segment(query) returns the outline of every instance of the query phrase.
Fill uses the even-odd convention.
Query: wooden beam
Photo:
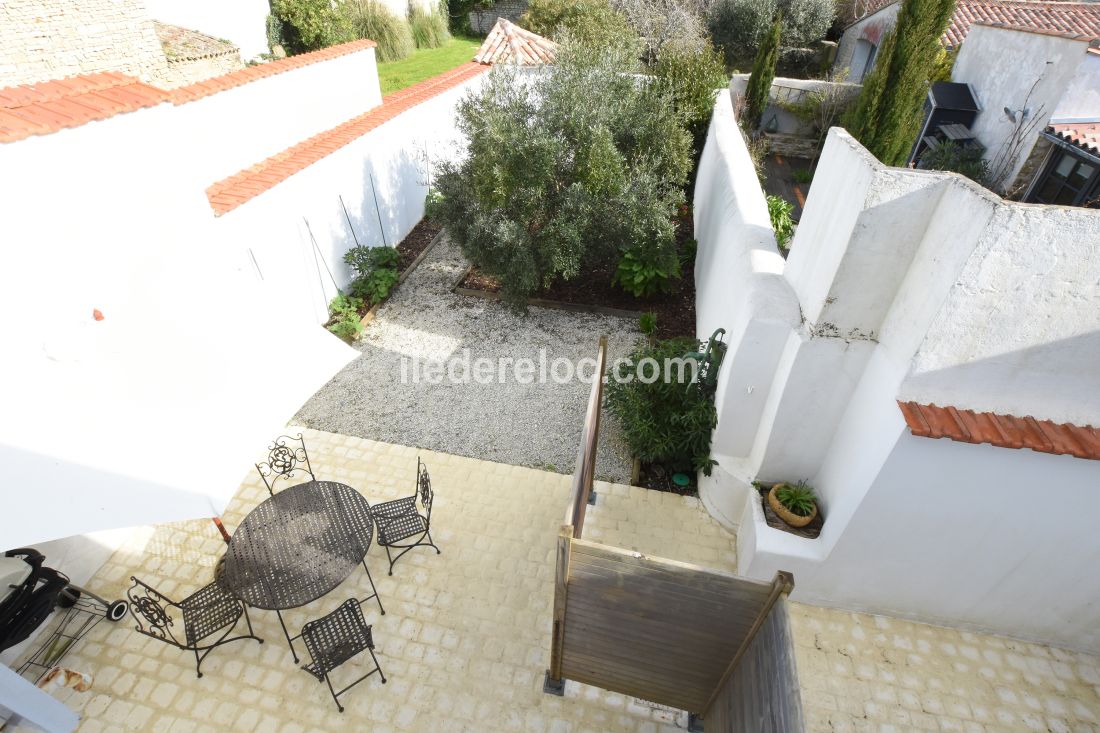
[[[789,595],[794,586],[793,575],[785,571],[778,571],[772,583],[772,589],[767,599],[761,608],[756,620],[716,686],[701,711],[688,711],[700,713],[704,719],[725,685],[729,682],[737,666],[766,620],[775,604],[781,595]]]
[[[566,609],[572,537],[575,529],[567,524],[561,526],[557,540],[553,613],[550,668],[548,672],[549,681],[555,683],[562,682],[562,656],[564,647]]]

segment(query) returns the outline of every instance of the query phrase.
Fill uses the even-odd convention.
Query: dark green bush
[[[639,54],[642,45],[640,39],[623,14],[614,9],[608,0],[531,0],[526,11],[519,21],[519,25],[535,33],[560,42],[568,40],[590,47],[627,47]]]
[[[673,100],[674,107],[692,136],[697,152],[702,148],[713,110],[717,91],[729,83],[722,52],[717,50],[706,40],[701,51],[677,46],[665,48],[651,70],[661,84],[666,85]]]
[[[743,67],[752,61],[778,11],[784,16],[781,33],[785,48],[803,47],[824,37],[835,16],[835,6],[833,0],[716,0],[710,6],[707,22],[714,43],[724,51],[727,62],[735,66]]]
[[[409,2],[408,22],[416,48],[436,48],[445,44],[451,37],[448,27],[448,21],[445,4],[432,9],[425,9],[419,2]]]
[[[919,162],[919,167],[923,169],[957,172],[982,185],[988,185],[989,175],[989,170],[987,162],[984,158],[984,149],[978,146],[961,146],[948,139],[935,149],[929,149],[922,153]]]
[[[553,72],[518,79],[515,67],[495,66],[482,90],[459,104],[458,126],[468,140],[468,154],[462,161],[443,163],[435,184],[441,195],[432,205],[430,214],[444,225],[468,258],[500,283],[502,296],[517,305],[558,278],[573,279],[587,266],[617,262],[621,254],[631,250],[639,258],[674,272],[677,262],[673,223],[690,167],[690,139],[672,108],[670,94],[659,85],[639,83],[637,78],[619,72],[631,64],[623,49],[585,47],[570,41],[561,48]]]
[[[412,33],[407,22],[393,13],[378,0],[345,0],[341,7],[355,38],[374,40],[377,45],[375,50],[378,62],[386,62],[398,60],[408,57],[415,49]]]
[[[630,356],[635,366],[648,357],[654,359],[662,368],[662,377],[647,385],[635,378],[628,382],[617,380],[613,374],[608,380],[606,391],[606,407],[621,423],[625,439],[633,454],[644,462],[661,464],[673,470],[703,470],[708,476],[713,462],[710,457],[711,432],[717,421],[716,409],[711,398],[700,389],[697,382],[676,382],[676,370],[671,370],[672,379],[665,381],[664,365],[666,359],[681,357],[700,348],[700,343],[687,337],[652,342],[641,341]]]
[[[272,0],[272,12],[281,23],[282,37],[286,52],[293,54],[311,51],[351,40],[354,36],[347,17],[328,0]]]

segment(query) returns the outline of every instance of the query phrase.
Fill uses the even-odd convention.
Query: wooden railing
[[[601,337],[594,383],[589,397],[567,511],[557,538],[550,665],[546,675],[546,691],[562,695],[566,678],[707,717],[707,730],[725,733],[779,730],[792,733],[803,730],[800,699],[784,599],[793,586],[793,577],[780,571],[770,583],[584,540],[581,536],[593,481],[598,442],[607,339]],[[768,695],[759,695],[761,685],[770,685]],[[768,726],[775,720],[784,721],[781,727]]]
[[[605,367],[607,346],[607,336],[600,337],[593,382],[585,415],[572,485],[571,499],[563,525],[572,526],[572,537],[581,538],[585,515],[592,489],[598,445],[603,389],[603,376]]]

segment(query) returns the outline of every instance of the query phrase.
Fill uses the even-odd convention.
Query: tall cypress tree
[[[955,10],[956,0],[903,0],[895,27],[885,38],[879,50],[875,67],[864,81],[860,95],[844,123],[851,134],[881,161],[889,165],[904,165],[919,131],[923,116],[923,104],[927,94],[929,81],[934,75],[940,50],[940,39]]]
[[[762,116],[768,105],[770,90],[775,74],[779,51],[782,17],[781,12],[777,12],[772,25],[757,53],[746,89],[745,123],[751,130],[759,127]]]

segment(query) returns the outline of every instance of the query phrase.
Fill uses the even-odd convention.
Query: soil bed
[[[792,527],[785,522],[776,514],[768,502],[767,495],[772,485],[753,484],[760,495],[766,521],[769,527],[785,531],[805,538],[814,539],[818,537],[824,524],[824,520],[819,508],[818,515],[806,526],[799,528]]]
[[[658,464],[652,464],[642,463],[636,485],[650,489],[685,496],[696,496],[698,489],[694,472],[686,472],[690,479],[690,483],[685,486],[679,486],[672,479],[673,472]]]
[[[681,279],[675,282],[675,292],[646,298],[637,298],[611,284],[617,263],[586,267],[577,278],[567,281],[558,279],[550,288],[534,292],[533,299],[583,306],[590,306],[642,313],[651,312],[657,315],[657,337],[661,339],[682,336],[695,337],[695,289],[692,260],[684,263]],[[495,294],[501,290],[498,281],[473,266],[457,287]],[[677,240],[682,252],[688,241],[694,239],[692,213],[689,208],[678,220]]]
[[[439,224],[430,221],[424,217],[396,247],[400,257],[398,270],[404,272],[412,263],[428,246],[442,228]]]

